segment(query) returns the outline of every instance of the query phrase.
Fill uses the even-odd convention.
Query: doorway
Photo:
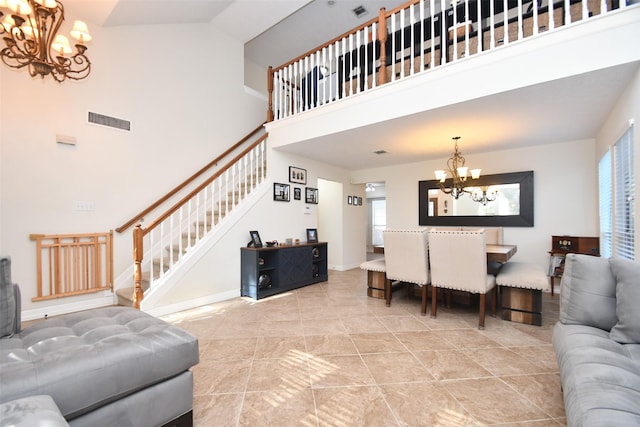
[[[384,182],[371,182],[366,184],[367,216],[367,260],[384,257],[381,249],[384,245],[383,236],[383,232],[386,228],[386,195]]]

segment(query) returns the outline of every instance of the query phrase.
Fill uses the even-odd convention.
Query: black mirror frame
[[[534,227],[534,188],[533,171],[488,175],[484,175],[474,181],[473,186],[484,186],[516,183],[520,183],[520,214],[505,216],[436,216],[432,217],[428,216],[428,190],[433,189],[439,189],[437,180],[419,181],[419,225],[424,226],[493,226],[516,227]],[[446,184],[450,184],[452,179],[448,179]]]

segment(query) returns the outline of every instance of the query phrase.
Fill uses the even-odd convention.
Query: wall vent
[[[352,11],[355,15],[358,18],[368,13],[367,12],[367,11],[363,5],[360,5],[353,9]]]
[[[104,126],[115,128],[122,130],[129,131],[131,130],[131,122],[129,121],[104,115],[98,113],[90,112],[88,114],[88,122]]]

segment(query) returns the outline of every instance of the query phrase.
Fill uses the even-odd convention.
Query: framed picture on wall
[[[303,185],[307,183],[307,171],[304,169],[291,166],[289,168],[289,182],[293,183],[302,184],[304,184]]]
[[[301,188],[297,187],[294,187],[294,200],[301,200]]]
[[[318,189],[314,188],[306,187],[305,190],[305,202],[308,203],[313,204],[317,204],[318,202]]]
[[[352,205],[353,203],[353,196],[348,196],[347,201],[348,205]]]
[[[289,192],[290,187],[289,184],[275,183],[274,182],[273,195],[273,200],[276,201],[284,201],[289,202],[290,199]]]

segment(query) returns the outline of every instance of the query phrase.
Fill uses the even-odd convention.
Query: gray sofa
[[[559,366],[568,426],[640,426],[640,263],[618,258],[609,259],[582,255],[568,254],[561,286],[559,322],[553,328],[553,343]]]
[[[14,425],[31,425],[22,421],[34,415],[25,410],[24,399],[37,410],[39,396],[50,396],[68,424],[72,426],[183,426],[192,425],[193,391],[193,380],[190,368],[199,362],[198,339],[185,331],[147,314],[128,307],[107,307],[59,316],[38,322],[22,330],[20,322],[20,295],[18,285],[11,283],[9,257],[0,257],[0,403],[6,411],[0,417],[12,417]]]

